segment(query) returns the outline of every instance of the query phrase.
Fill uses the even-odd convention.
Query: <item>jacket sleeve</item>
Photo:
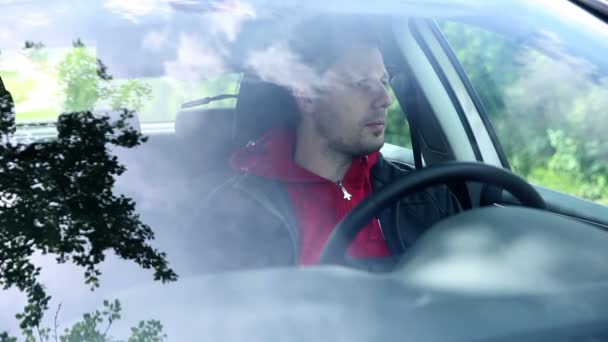
[[[234,188],[229,181],[206,196],[201,203],[201,209],[197,215],[195,243],[198,247],[195,252],[199,272],[213,272],[259,268],[279,265],[289,258],[282,256],[284,243],[282,234],[277,234],[276,220],[265,214],[253,200]]]

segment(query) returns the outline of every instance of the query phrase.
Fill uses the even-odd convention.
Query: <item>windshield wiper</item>
[[[211,97],[207,97],[187,102],[181,105],[181,109],[185,109],[201,105],[209,104],[209,103],[221,100],[237,98],[239,96],[235,94],[223,94],[217,96]]]

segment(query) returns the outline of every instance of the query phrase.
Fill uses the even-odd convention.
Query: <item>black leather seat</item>
[[[294,99],[286,88],[273,83],[262,80],[253,75],[245,75],[242,80],[236,107],[234,137],[235,143],[242,146],[250,141],[254,141],[270,129],[282,125],[292,125],[296,122],[298,110]]]

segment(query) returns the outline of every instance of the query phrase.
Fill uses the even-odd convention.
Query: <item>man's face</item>
[[[324,74],[322,84],[317,90],[312,98],[310,115],[320,136],[327,140],[330,148],[339,152],[354,156],[361,156],[378,150],[384,145],[384,136],[386,125],[387,109],[391,103],[391,98],[387,89],[388,85],[388,75],[380,52],[377,48],[370,46],[357,46],[345,51]]]

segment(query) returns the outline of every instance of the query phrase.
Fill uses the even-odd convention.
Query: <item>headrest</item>
[[[269,82],[263,81],[256,77],[251,75],[244,75],[240,85],[239,94],[236,105],[234,138],[236,142],[243,145],[250,141],[254,141],[270,129],[282,125],[293,125],[297,122],[298,114],[298,109],[294,99],[287,88]]]

